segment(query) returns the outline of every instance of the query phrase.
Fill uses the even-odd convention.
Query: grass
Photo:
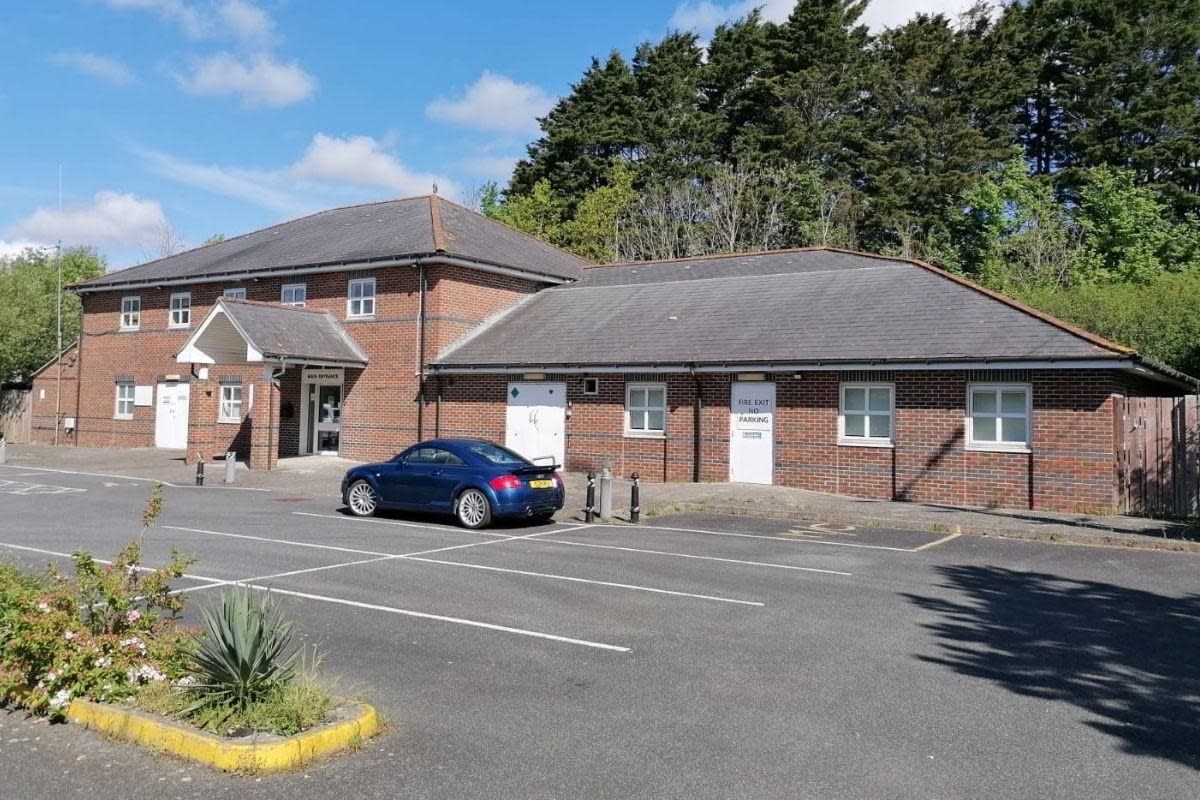
[[[326,722],[339,703],[328,686],[320,681],[314,669],[300,671],[296,678],[273,689],[261,698],[240,709],[213,702],[196,704],[203,697],[193,690],[170,685],[165,682],[148,684],[133,699],[135,707],[146,712],[177,719],[205,731],[221,735],[238,735],[249,732],[267,732],[287,736],[297,734]]]

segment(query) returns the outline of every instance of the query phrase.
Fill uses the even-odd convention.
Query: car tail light
[[[565,488],[565,482],[561,474],[557,472],[553,472],[551,477],[559,488]]]
[[[496,477],[489,482],[491,488],[498,491],[503,490],[521,488],[522,483],[518,477],[512,474],[507,474]]]

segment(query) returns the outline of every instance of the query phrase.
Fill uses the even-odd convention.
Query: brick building
[[[171,447],[207,458],[233,448],[256,468],[302,453],[337,453],[356,460],[380,459],[431,436],[480,436],[507,443],[529,457],[591,470],[610,458],[620,473],[638,472],[649,479],[776,483],[841,494],[964,504],[1098,511],[1114,508],[1115,402],[1120,396],[1193,392],[1197,382],[1134,353],[922,263],[820,248],[599,267],[432,195],[327,211],[80,283],[84,322],[60,416],[74,416],[75,430],[59,441],[86,446]],[[48,367],[34,381],[35,395],[58,375]],[[35,432],[45,442],[54,431],[53,418]]]

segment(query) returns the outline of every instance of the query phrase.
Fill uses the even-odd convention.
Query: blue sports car
[[[538,466],[513,451],[489,441],[469,439],[435,439],[413,445],[389,461],[358,466],[347,471],[341,486],[342,500],[355,516],[368,516],[385,509],[452,513],[464,527],[475,529],[488,525],[493,518],[527,518],[546,521],[565,504],[564,481],[554,466]]]

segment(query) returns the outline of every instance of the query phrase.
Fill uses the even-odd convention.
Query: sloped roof
[[[180,354],[180,360],[190,361],[186,354],[196,350],[203,350],[205,337],[215,319],[222,315],[227,317],[246,345],[262,357],[254,361],[310,361],[316,363],[339,363],[365,365],[369,358],[330,313],[323,311],[222,297],[217,302],[189,339]],[[219,359],[216,363],[230,363]]]
[[[815,248],[588,268],[579,282],[542,291],[477,333],[447,348],[434,363],[446,367],[653,365],[698,364],[917,362],[956,360],[1004,361],[1120,358],[1132,351],[1042,314],[920,262],[821,248]]]
[[[74,288],[88,291],[142,282],[210,277],[235,277],[240,273],[293,269],[345,263],[358,263],[439,254],[558,278],[575,279],[588,261],[434,195],[430,195],[331,209],[74,284]]]

